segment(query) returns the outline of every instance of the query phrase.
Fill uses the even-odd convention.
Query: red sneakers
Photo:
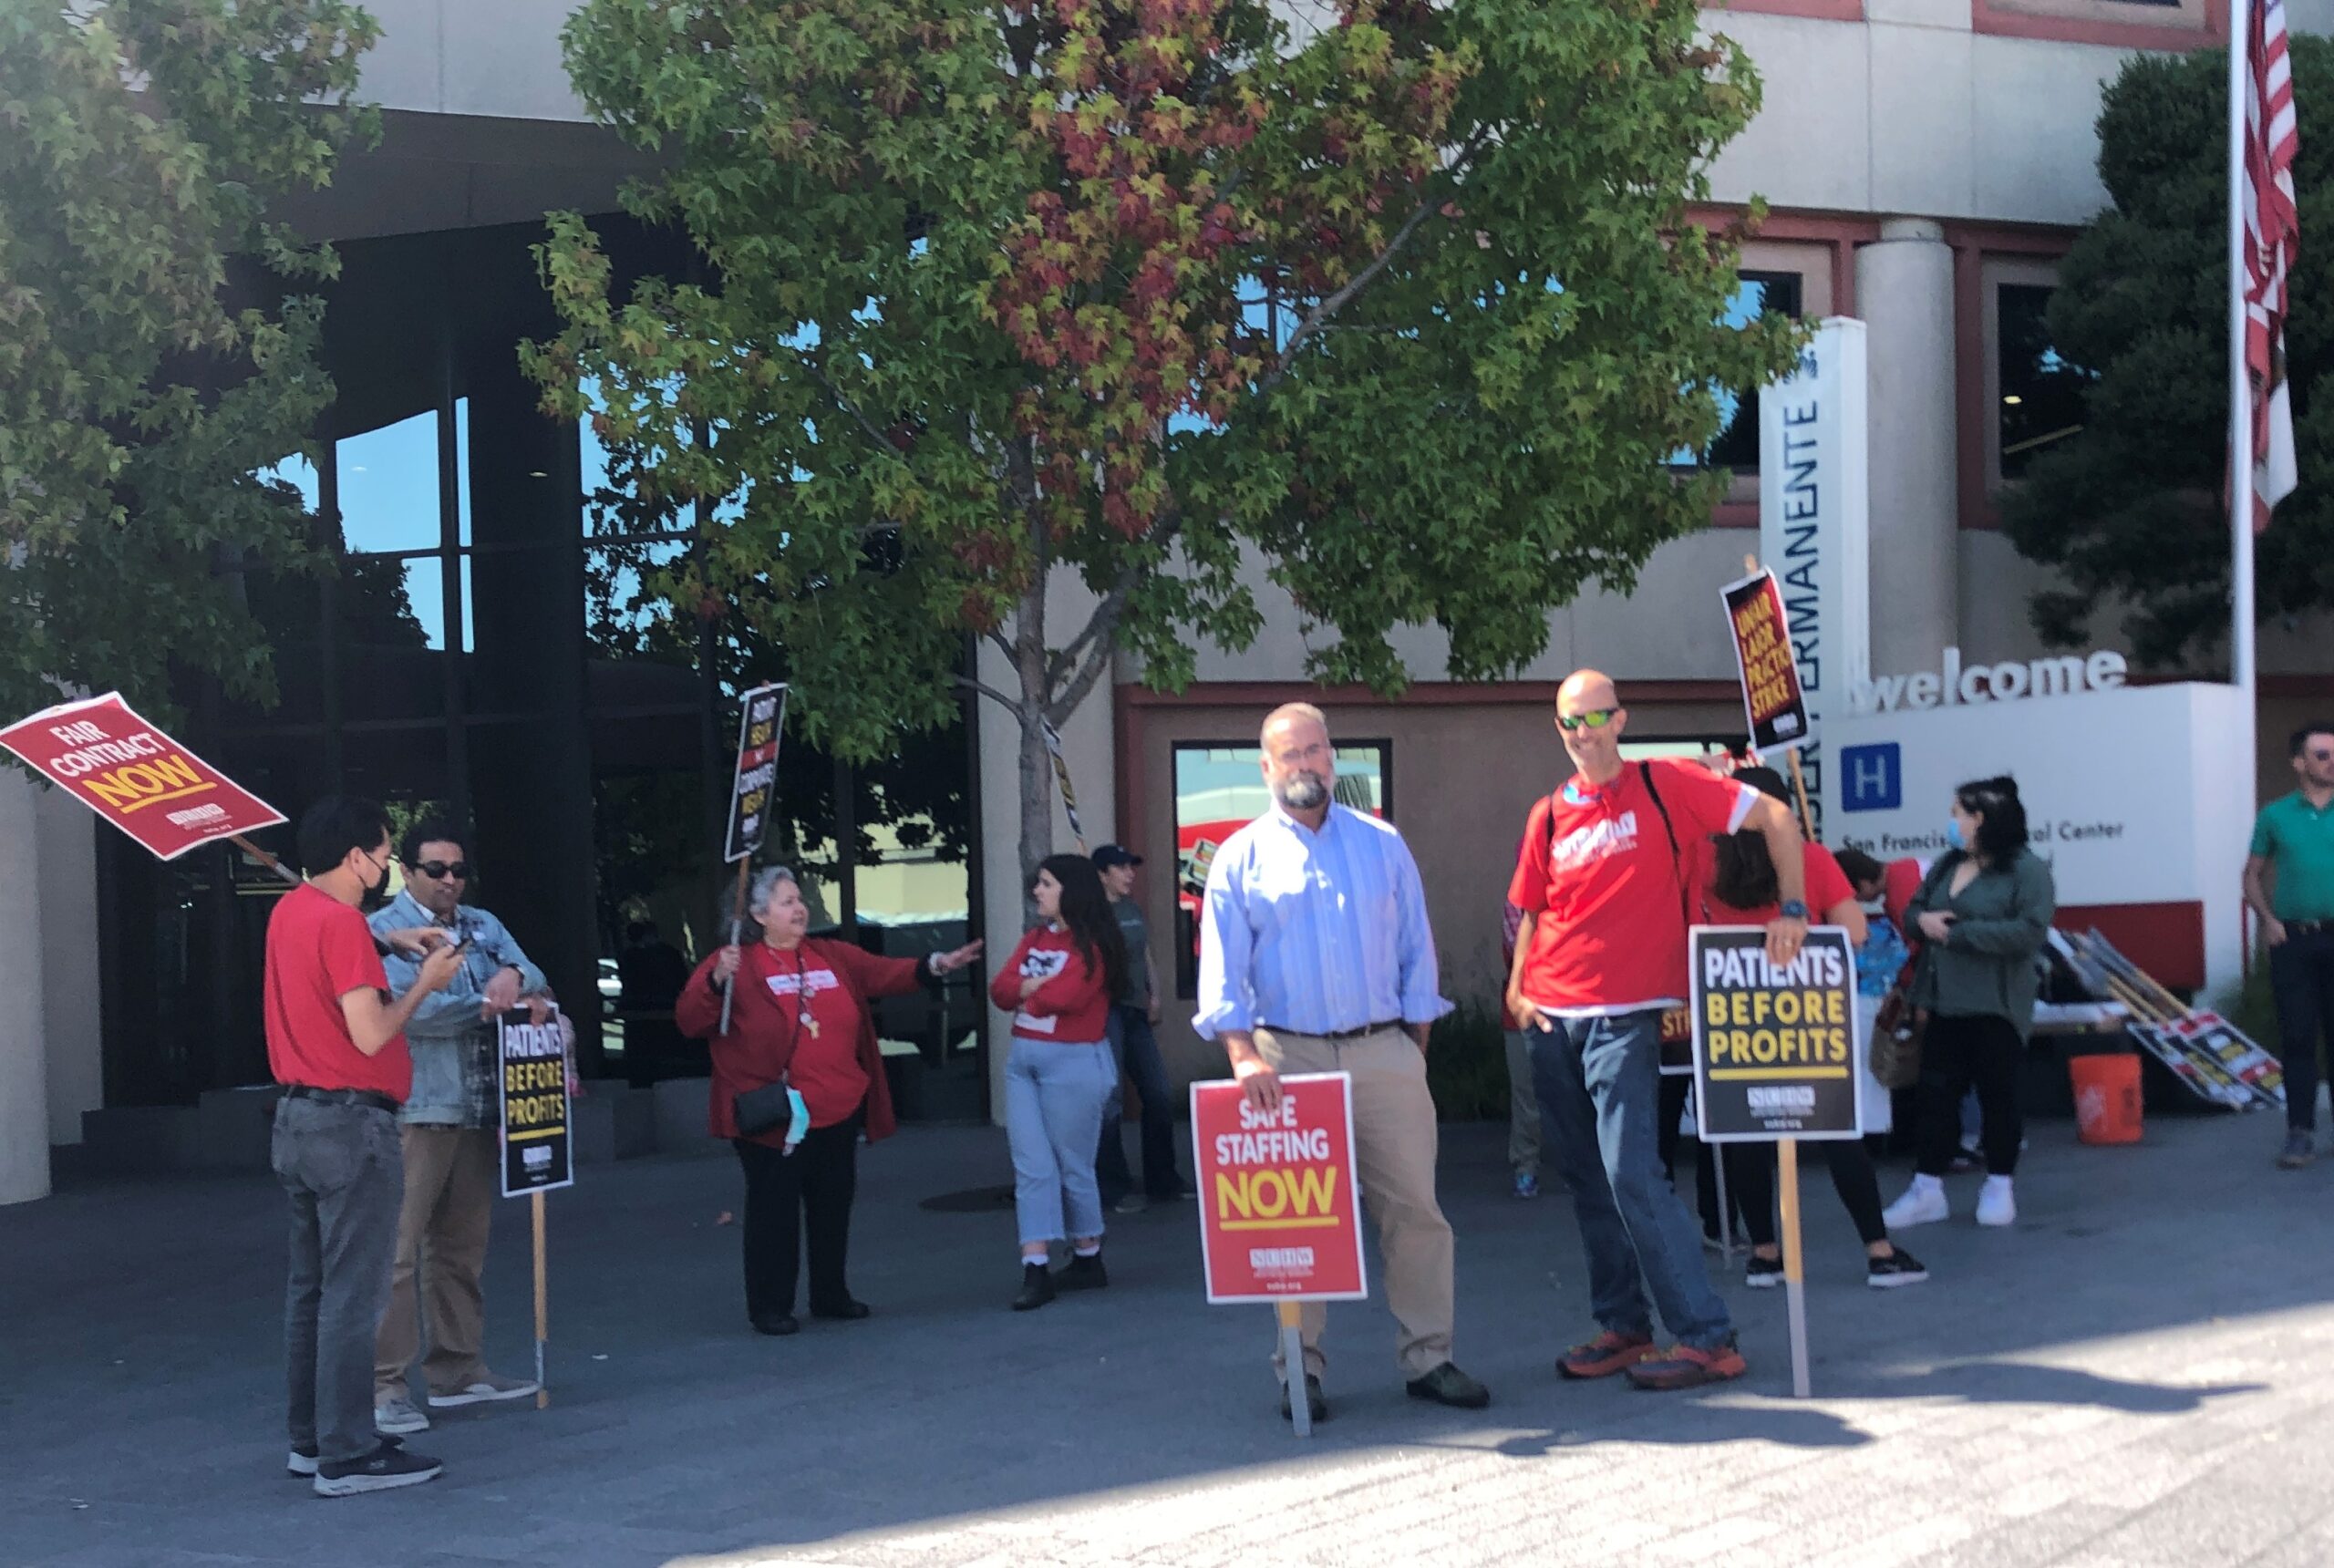
[[[1731,1338],[1720,1346],[1706,1350],[1682,1345],[1674,1346],[1658,1357],[1642,1357],[1627,1368],[1630,1379],[1637,1387],[1656,1392],[1680,1389],[1741,1377],[1748,1367]]]
[[[1572,1347],[1557,1361],[1557,1371],[1564,1378],[1580,1380],[1605,1377],[1630,1368],[1656,1354],[1650,1335],[1624,1335],[1607,1329],[1587,1343]]]

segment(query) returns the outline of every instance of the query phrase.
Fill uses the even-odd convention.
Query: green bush
[[[1492,1008],[1472,1001],[1461,1003],[1455,1011],[1434,1026],[1427,1056],[1429,1083],[1441,1121],[1505,1120],[1510,1109],[1510,1082],[1506,1066],[1502,1018]]]

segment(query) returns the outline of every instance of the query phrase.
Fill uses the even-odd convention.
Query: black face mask
[[[360,899],[360,909],[367,913],[374,912],[385,906],[388,900],[387,890],[388,880],[388,865],[385,861],[380,867],[378,879],[366,885]]]

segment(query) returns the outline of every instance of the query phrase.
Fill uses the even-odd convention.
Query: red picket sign
[[[129,708],[117,693],[48,708],[0,731],[0,743],[163,860],[171,860],[204,844],[284,822],[287,820]]]
[[[1192,1109],[1207,1296],[1210,1304],[1362,1299],[1368,1295],[1354,1165],[1350,1075],[1336,1073],[1282,1077],[1282,1108],[1272,1114],[1250,1109],[1237,1083],[1219,1080],[1192,1084]]]

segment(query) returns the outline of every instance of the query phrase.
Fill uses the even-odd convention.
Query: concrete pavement
[[[2334,1444],[2334,1260],[2324,1244],[2334,1162],[2290,1176],[2268,1168],[2278,1129],[2258,1119],[2155,1121],[2139,1148],[2080,1149],[2067,1122],[2035,1123],[2015,1232],[1978,1232],[1965,1220],[1905,1235],[1936,1277],[1895,1294],[1867,1291],[1853,1235],[1819,1170],[1807,1178],[1816,1399],[1790,1400],[1781,1294],[1727,1285],[1753,1371],[1740,1386],[1676,1397],[1557,1382],[1551,1358],[1590,1326],[1566,1201],[1509,1198],[1496,1128],[1446,1129],[1441,1192],[1460,1238],[1460,1362],[1495,1391],[1490,1412],[1453,1413],[1406,1399],[1391,1363],[1392,1326],[1378,1303],[1332,1312],[1329,1422],[1300,1444],[1275,1416],[1268,1313],[1204,1305],[1189,1203],[1113,1222],[1110,1291],[1017,1315],[1009,1213],[934,1212],[921,1199],[1009,1180],[1002,1135],[985,1129],[922,1129],[863,1152],[852,1279],[879,1315],[773,1341],[746,1333],[737,1274],[737,1171],[728,1159],[659,1159],[584,1171],[585,1186],[552,1196],[553,1406],[454,1412],[414,1444],[446,1460],[446,1478],[400,1493],[326,1502],[281,1475],[280,1198],[247,1178],[93,1185],[0,1214],[0,1564],[82,1568],[722,1564],[796,1562],[861,1565],[1508,1563],[2319,1564],[2334,1562],[2334,1510],[2322,1477]],[[504,1205],[490,1274],[490,1347],[504,1371],[529,1365],[524,1205]],[[1953,1182],[1965,1215],[1976,1181]]]

